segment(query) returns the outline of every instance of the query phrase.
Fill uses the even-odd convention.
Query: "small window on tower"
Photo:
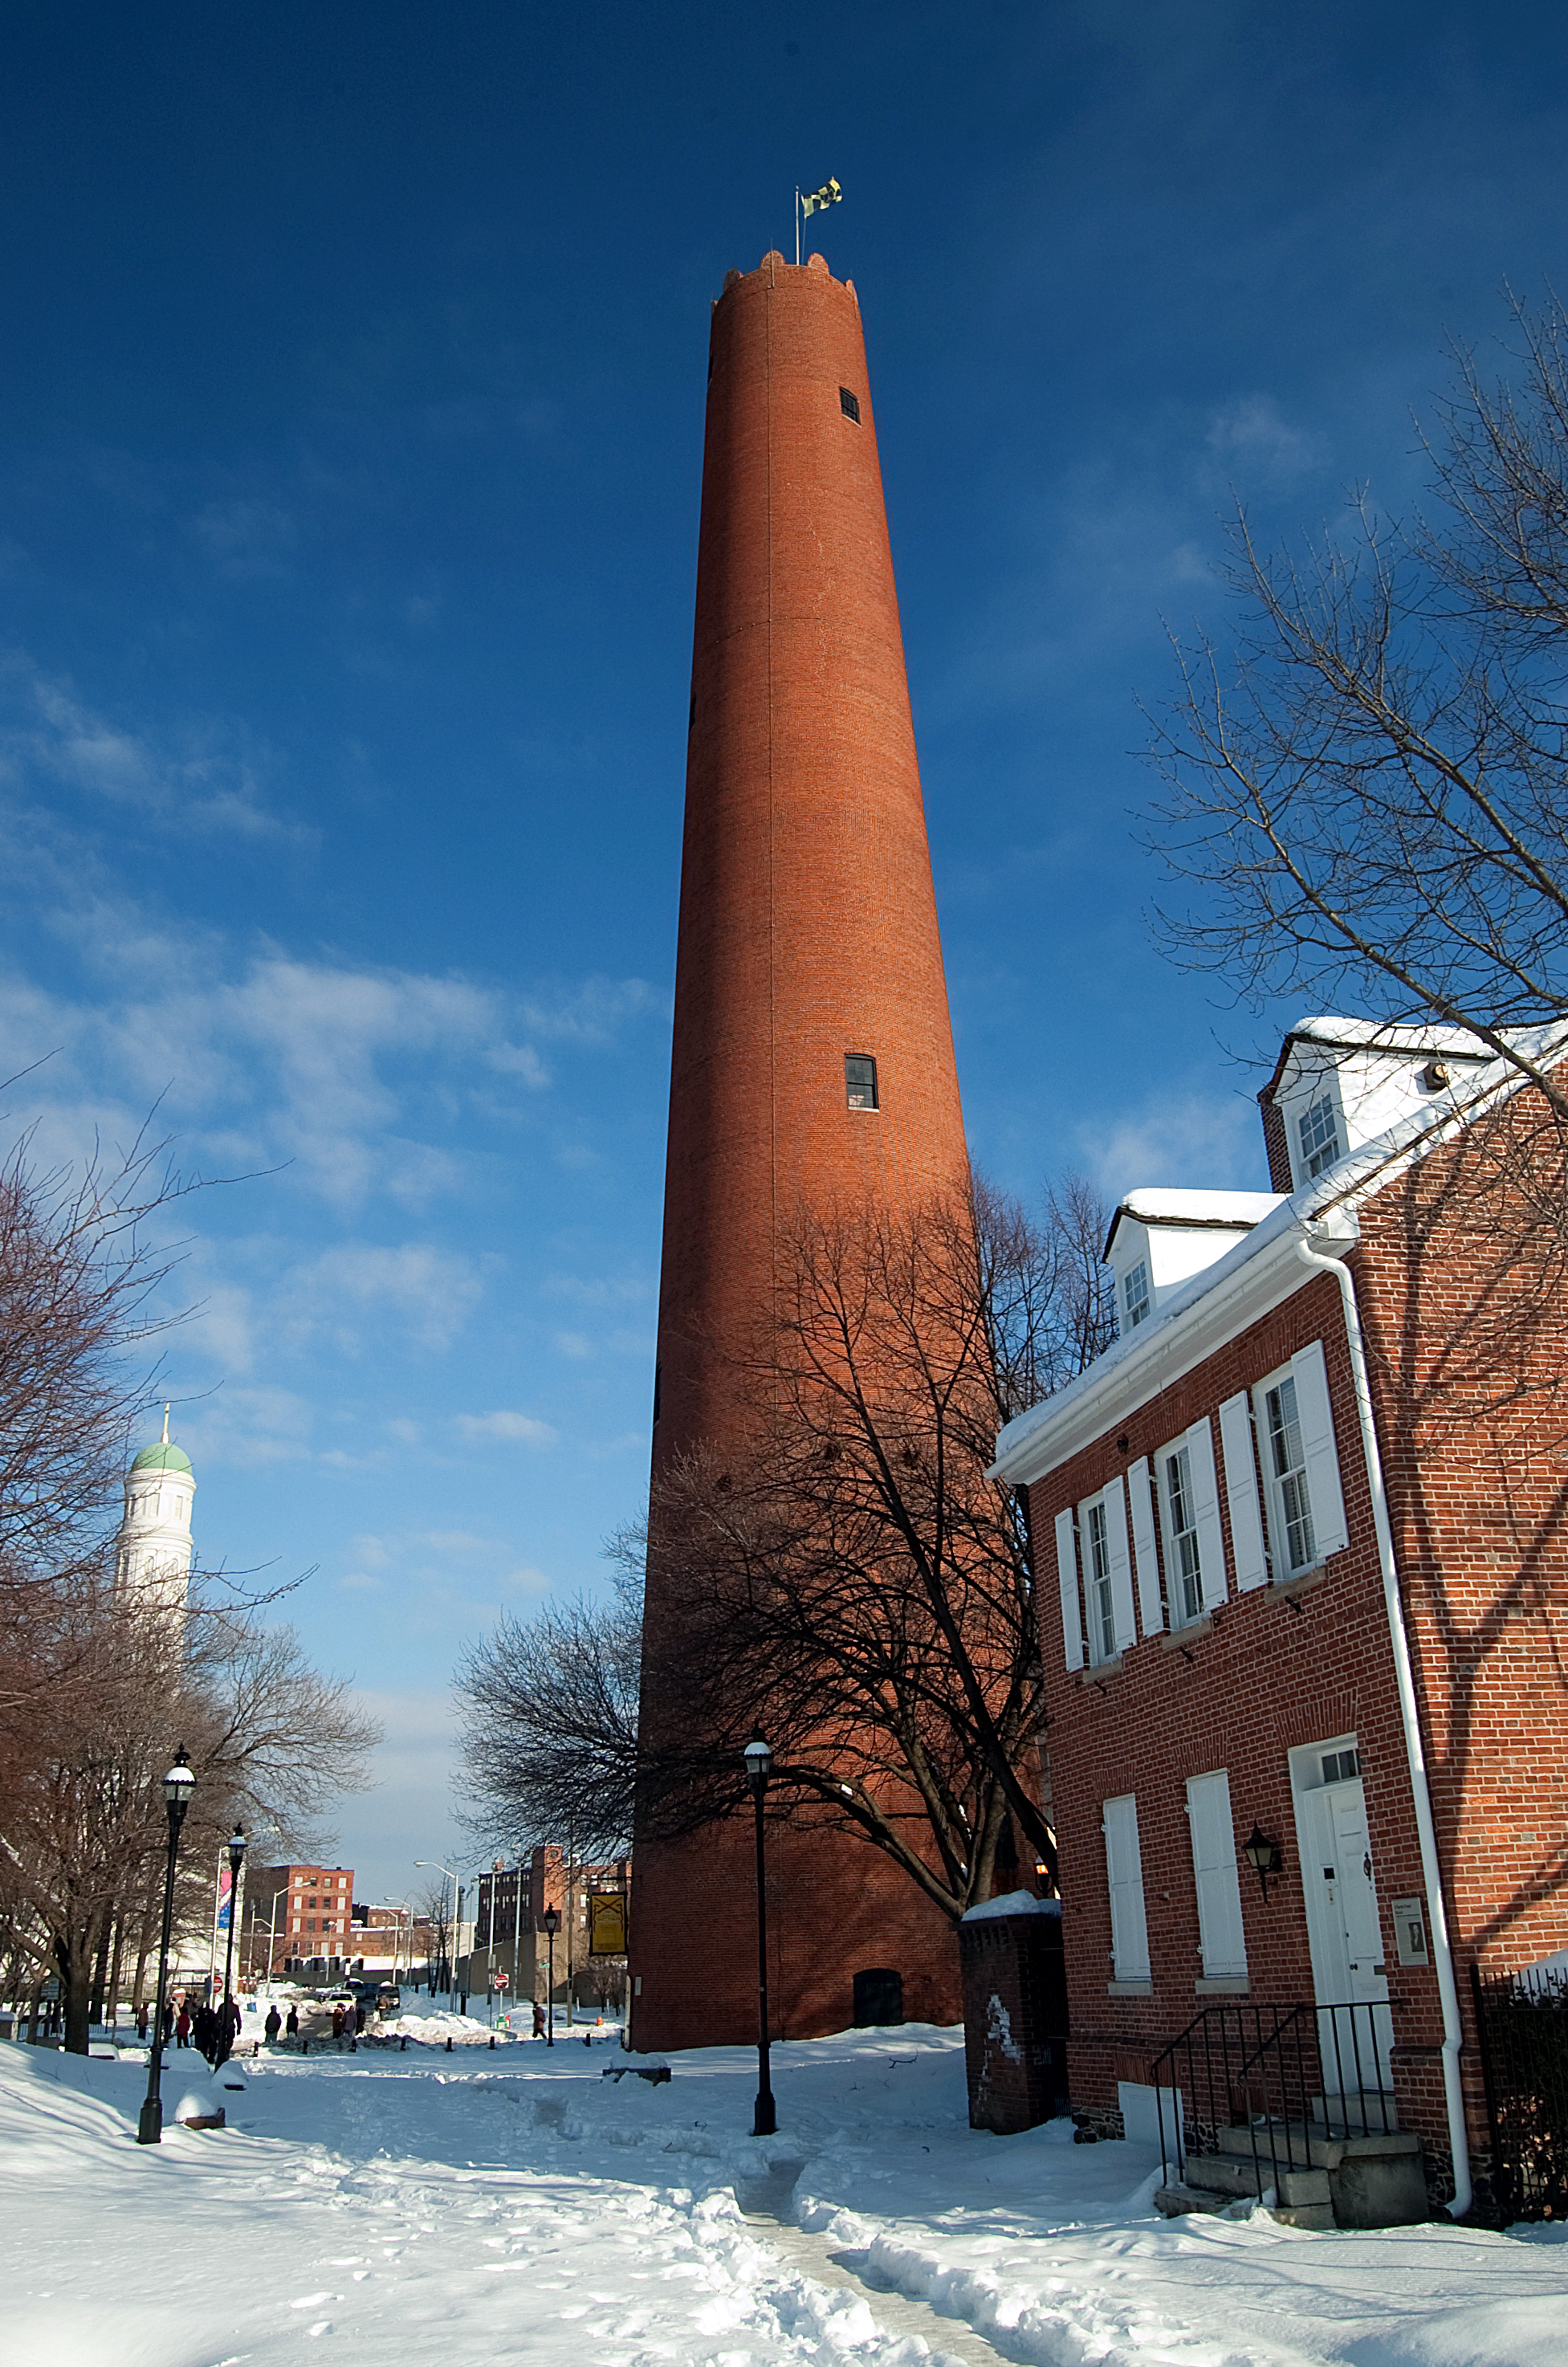
[[[859,425],[861,416],[859,401],[857,395],[848,388],[840,387],[840,391],[841,411],[844,416]]]
[[[852,1110],[874,1110],[878,1108],[876,1065],[874,1056],[847,1055],[845,1059],[845,1074],[847,1104]]]

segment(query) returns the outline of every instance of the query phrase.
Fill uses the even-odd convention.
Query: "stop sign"
[[[503,1972],[498,1972],[493,1977],[493,1987],[499,1990],[504,1990],[508,1986],[508,1976]]]

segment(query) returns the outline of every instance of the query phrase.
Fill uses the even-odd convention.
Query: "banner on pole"
[[[618,1956],[627,1953],[627,1900],[624,1891],[595,1891],[590,1893],[590,1956]]]

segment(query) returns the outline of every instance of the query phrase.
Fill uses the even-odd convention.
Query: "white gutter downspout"
[[[1415,1692],[1411,1655],[1400,1600],[1382,1466],[1375,1432],[1362,1333],[1352,1276],[1341,1260],[1314,1251],[1303,1238],[1296,1243],[1297,1255],[1311,1268],[1334,1274],[1340,1286],[1365,1462],[1372,1504],[1385,1606],[1395,1670],[1443,2022],[1443,2073],[1455,2191],[1446,2209],[1451,2218],[1461,2219],[1472,2204],[1472,2187],[1458,2058],[1462,2044],[1462,2027],[1441,1885],[1434,1825]]]

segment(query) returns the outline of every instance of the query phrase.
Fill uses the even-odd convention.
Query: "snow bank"
[[[887,2289],[922,2299],[1023,2367],[1559,2367],[1567,2248],[1556,2228],[1498,2235],[1449,2225],[1321,2236],[1252,2218],[1163,2222],[1149,2207],[1157,2155],[1129,2142],[1075,2148],[1066,2120],[1005,2139],[967,2127],[962,2033],[915,2026],[773,2047],[779,2135],[753,2141],[754,2051],[719,2048],[675,2056],[669,2085],[601,2078],[605,2062],[636,2062],[608,2046],[325,2051],[249,2059],[224,2131],[171,2130],[157,2149],[133,2142],[143,2069],[0,2044],[0,2263],[6,2278],[6,2357],[59,2367],[297,2367],[301,2340],[319,2339],[382,2367],[520,2359],[541,2367],[907,2367],[931,2356],[878,2319]],[[815,2281],[741,2214],[737,2193],[787,2208],[852,2288]]]
[[[1026,1889],[1019,1889],[981,1903],[967,1910],[962,1920],[964,1924],[1026,1914],[1038,1914],[1060,1917],[1062,1909],[1060,1899],[1043,1899]]]

